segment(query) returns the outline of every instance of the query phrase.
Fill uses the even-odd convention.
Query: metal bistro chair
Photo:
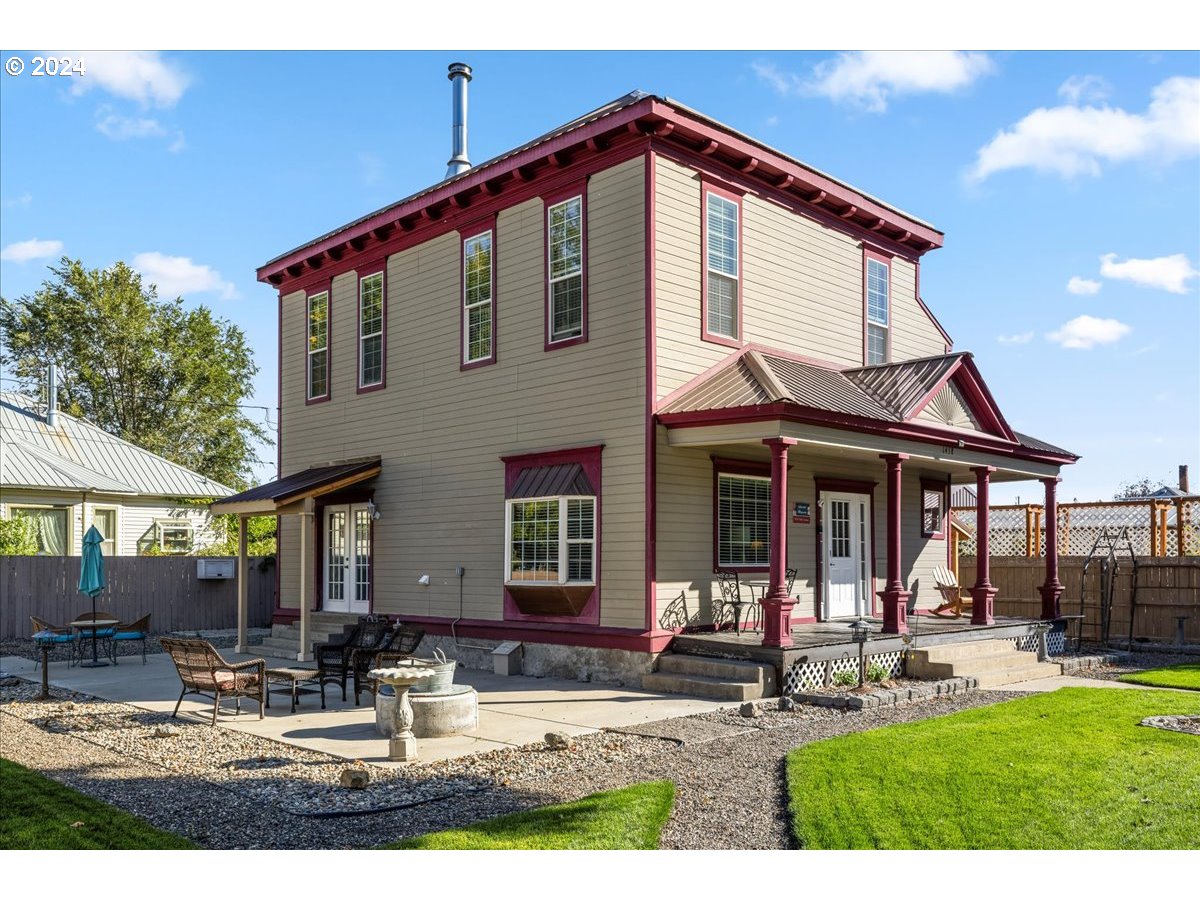
[[[713,611],[713,624],[715,629],[719,631],[723,625],[727,623],[731,616],[736,634],[740,634],[742,608],[748,604],[742,598],[737,573],[728,570],[714,569],[721,596],[719,604]]]
[[[116,627],[112,625],[93,627],[78,625],[79,637],[78,653],[81,662],[85,652],[84,647],[95,640],[100,642],[101,652],[114,662],[112,638],[116,631]],[[112,621],[117,618],[109,612],[101,611],[93,612],[89,610],[77,615],[74,621],[77,623],[101,621],[105,620]]]
[[[66,648],[68,655],[68,667],[75,665],[78,643],[75,636],[70,628],[54,625],[38,617],[30,615],[30,619],[34,632],[33,638],[39,651],[45,646],[51,654],[56,648]],[[42,656],[39,652],[36,662],[40,664]]]
[[[110,638],[111,656],[113,663],[117,665],[117,646],[118,642],[140,641],[143,664],[146,665],[146,642],[149,634],[151,614],[148,614],[131,623],[121,623],[116,626],[115,632]]]
[[[368,677],[368,673],[373,669],[384,668],[395,665],[398,661],[412,657],[425,634],[424,629],[399,622],[381,646],[373,650],[358,650],[353,653],[351,665],[353,670],[355,705],[359,705],[359,694],[365,690],[374,698],[380,686],[378,682]]]
[[[768,588],[763,588],[763,596],[754,598],[752,609],[754,617],[751,629],[756,632],[761,632],[763,628],[764,617],[763,610],[763,601]],[[785,592],[791,598],[795,580],[797,576],[797,569],[789,567],[785,571]]]

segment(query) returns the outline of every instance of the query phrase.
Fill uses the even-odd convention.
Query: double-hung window
[[[766,568],[770,562],[770,477],[719,472],[717,476],[716,545],[716,567],[721,568]]]
[[[185,554],[191,551],[193,542],[193,529],[190,522],[173,521],[156,521],[157,541],[158,549],[164,553],[173,554]]]
[[[558,496],[508,500],[507,506],[509,561],[507,579],[508,584],[549,585],[580,584],[595,584],[596,538],[596,502],[594,496]]]
[[[307,400],[326,399],[329,393],[328,326],[329,295],[327,291],[307,297]]]
[[[704,330],[706,335],[737,341],[740,337],[740,275],[739,266],[740,204],[730,197],[707,190],[705,194],[705,248],[705,277]]]
[[[117,547],[117,509],[112,507],[94,507],[92,511],[92,523],[102,535],[101,549],[104,556],[108,557],[116,555]]]
[[[382,271],[361,278],[359,284],[359,389],[383,386],[384,380],[384,276]]]
[[[884,259],[870,253],[865,259],[866,341],[866,365],[886,364],[889,360],[890,294],[890,264]]]
[[[585,226],[584,198],[582,193],[547,207],[547,257],[548,275],[547,298],[547,345],[583,340],[586,336],[586,317],[584,231]]]
[[[479,364],[492,360],[494,353],[494,298],[493,231],[489,230],[464,239],[463,247],[463,280],[462,349],[464,366]]]

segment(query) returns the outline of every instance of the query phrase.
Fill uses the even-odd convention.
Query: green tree
[[[1113,496],[1113,500],[1143,499],[1149,496],[1170,482],[1166,479],[1156,479],[1149,476],[1143,476],[1136,479],[1122,482]]]
[[[59,408],[113,434],[226,485],[239,488],[249,483],[255,442],[270,443],[265,429],[238,406],[251,393],[256,366],[242,330],[205,307],[185,308],[182,299],[159,300],[155,285],[144,286],[140,275],[121,261],[106,269],[88,269],[79,261],[63,257],[57,266],[48,267],[52,275],[35,293],[11,302],[0,297],[0,327],[4,335],[0,358],[20,380],[31,386],[43,381],[48,363],[60,365]]]
[[[0,521],[0,555],[36,555],[38,551],[38,542],[34,522],[24,515],[17,513],[12,518]]]

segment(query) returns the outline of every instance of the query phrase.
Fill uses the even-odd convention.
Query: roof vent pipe
[[[58,366],[52,362],[49,367],[48,378],[48,395],[46,419],[47,426],[52,429],[57,428],[58,422],[57,399],[58,377]]]
[[[468,157],[467,108],[467,85],[472,77],[470,66],[457,62],[449,65],[448,77],[452,84],[453,96],[452,105],[452,156],[448,162],[448,169],[445,177],[449,179],[472,168]]]

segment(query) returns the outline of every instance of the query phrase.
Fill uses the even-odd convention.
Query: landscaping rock
[[[163,738],[177,736],[181,733],[181,729],[177,726],[168,724],[155,725],[152,736],[156,738]]]
[[[1139,725],[1200,736],[1200,716],[1170,715],[1147,717],[1141,721]]]
[[[340,784],[342,788],[358,790],[364,789],[370,784],[370,775],[369,771],[363,768],[345,768],[340,775]]]
[[[739,709],[740,715],[745,718],[757,718],[762,716],[762,711],[754,702],[744,702]]]
[[[554,750],[569,750],[575,747],[574,741],[571,736],[563,732],[547,732],[544,739],[549,749]]]
[[[797,703],[790,697],[784,696],[779,699],[778,706],[779,711],[784,712],[790,712],[795,710]]]

